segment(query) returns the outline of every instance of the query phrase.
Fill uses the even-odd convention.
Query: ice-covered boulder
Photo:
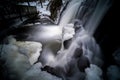
[[[49,73],[45,71],[41,71],[40,67],[41,68],[42,67],[41,63],[38,63],[33,66],[27,71],[22,79],[23,80],[62,80],[62,79],[52,75]]]
[[[9,42],[7,43],[15,46],[18,48],[17,51],[18,52],[28,57],[29,61],[30,61],[31,65],[37,61],[39,56],[40,56],[40,52],[42,49],[42,44],[38,42],[28,41],[16,41],[16,39],[12,36],[10,36],[5,39]],[[8,53],[10,52],[5,52]],[[6,50],[7,50],[7,49],[6,48]]]
[[[0,46],[4,47],[2,49],[1,57],[4,61],[5,60],[6,71],[7,70],[8,70],[9,76],[10,79],[13,80],[61,80],[61,79],[56,77],[45,71],[41,71],[42,64],[40,63],[36,63],[34,66],[34,64],[37,60],[40,54],[41,49],[42,51],[41,47],[42,47],[41,43],[36,42],[24,41],[25,42],[20,41],[16,41],[16,39],[12,36],[10,36],[6,39],[7,43],[7,44],[2,45],[4,46],[0,45]]]
[[[97,66],[93,64],[90,64],[90,68],[86,68],[85,71],[86,75],[86,79],[84,80],[102,80],[101,76],[102,78],[102,70]]]
[[[6,70],[8,70],[10,79],[17,79],[17,80],[21,79],[21,78],[24,74],[22,73],[25,73],[30,67],[31,66],[29,61],[27,57],[22,54],[19,53],[18,50],[17,46],[10,44],[6,45],[4,45],[4,48],[3,48],[1,57],[4,61],[5,59],[5,66],[7,67]]]

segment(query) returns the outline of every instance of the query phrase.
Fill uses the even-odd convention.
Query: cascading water
[[[61,18],[59,22],[59,25],[62,26],[62,27],[76,19],[78,19],[82,20],[85,30],[88,31],[89,34],[92,35],[93,35],[96,29],[103,17],[107,11],[111,6],[112,4],[112,0],[72,0],[69,2],[69,6],[68,4],[67,8],[63,13]]]
[[[69,56],[71,52],[72,54],[73,49],[77,46],[73,44],[75,44],[80,45],[78,44],[82,43],[83,53],[88,55],[86,56],[90,59],[91,63],[94,63],[100,65],[98,64],[102,64],[102,61],[100,60],[101,56],[101,52],[98,45],[92,36],[95,31],[95,30],[103,17],[109,8],[110,8],[111,4],[111,0],[105,0],[107,1],[101,0],[71,0],[69,3],[69,4],[66,10],[64,11],[59,23],[60,27],[62,27],[62,28],[68,24],[72,22],[76,19],[80,20],[83,22],[79,25],[83,24],[85,29],[82,28],[81,30],[76,33],[75,32],[75,37],[73,37],[73,41],[72,41],[70,46],[66,53],[70,53],[68,54]],[[63,45],[64,40],[62,40],[62,50],[64,50],[64,45],[63,47],[64,43]],[[71,50],[72,48],[72,52]],[[62,54],[62,51],[61,52]],[[74,52],[73,53],[74,55]]]
[[[77,13],[77,11],[82,1],[83,0],[71,0],[69,3],[68,7],[67,8],[63,13],[64,13],[61,18],[59,24],[59,25],[64,32],[64,30],[62,29],[64,25],[65,27],[69,22],[70,24],[71,20],[73,20],[75,17]],[[62,38],[62,42],[61,49],[60,51],[64,50],[64,45],[63,47],[64,43],[63,45],[64,40]],[[69,14],[69,15],[68,16],[68,14]]]
[[[112,4],[112,0],[99,0],[94,12],[93,13],[90,17],[90,18],[87,22],[85,26],[86,31],[88,31],[90,35],[93,35],[97,27],[104,16],[111,6]]]
[[[51,61],[46,64],[47,65],[55,69],[59,69],[62,71],[55,72],[53,73],[60,75],[65,80],[68,78],[71,80],[79,80],[80,77],[81,79],[81,74],[85,74],[82,72],[78,70],[82,70],[89,66],[89,62],[90,64],[94,64],[100,67],[102,64],[103,63],[101,58],[101,52],[99,46],[91,35],[90,32],[84,29],[83,24],[86,28],[87,22],[84,22],[86,18],[87,17],[82,17],[80,20],[82,21],[79,21],[79,18],[81,15],[82,10],[83,6],[80,5],[85,1],[79,0],[71,0],[66,10],[64,11],[60,21],[59,26],[63,32],[62,42],[62,46],[60,50],[56,56],[55,55],[54,60]],[[75,34],[74,35],[70,41],[70,46],[66,49],[64,49],[64,41],[67,39],[63,39],[66,37],[64,37],[65,33],[64,32],[66,26],[69,31],[70,28],[74,28],[75,30],[74,29]],[[88,21],[87,19],[88,23],[91,17],[92,19],[92,16],[90,16],[95,14],[93,13],[97,10],[94,8],[95,10],[92,10],[93,12],[90,12],[91,15],[87,16]],[[71,69],[72,67],[73,72],[71,77],[66,76],[67,73],[69,73],[69,69]],[[78,57],[81,59],[75,58],[76,55],[80,55],[81,53],[81,57]],[[85,13],[86,15],[88,10],[89,12],[89,8],[85,8],[87,9]],[[101,79],[100,78],[100,75],[98,75],[96,76],[100,79],[96,79],[97,80]],[[74,24],[70,24],[73,20],[74,22]],[[99,1],[97,5],[101,4],[99,3]],[[103,15],[102,13],[99,15]],[[70,33],[68,32],[68,34],[72,34]],[[91,3],[90,1],[89,5]],[[88,79],[87,79],[85,80],[90,80]],[[103,12],[104,14],[104,9]],[[84,23],[81,22],[83,21]],[[96,1],[95,3],[97,3]],[[94,7],[96,7],[95,5]],[[78,20],[76,20],[77,18]],[[48,70],[49,72],[49,69]],[[77,76],[78,75],[80,76]]]
[[[65,41],[63,37],[61,51],[56,55],[55,60],[55,61],[48,63],[49,66],[54,67],[54,68],[59,67],[63,68],[63,72],[64,73],[64,71],[67,72],[69,64],[73,63],[77,64],[79,64],[75,62],[78,60],[73,58],[75,57],[73,57],[75,54],[77,49],[82,49],[83,53],[83,64],[87,63],[87,59],[89,60],[90,62],[90,64],[94,64],[99,66],[99,67],[103,64],[102,60],[101,53],[99,46],[96,42],[92,36],[94,32],[101,20],[107,10],[109,9],[110,5],[106,4],[110,1],[108,0],[104,2],[103,0],[100,1],[100,0],[71,0],[66,10],[64,11],[59,23],[59,26],[64,29],[64,25],[65,26],[70,23],[76,19],[78,19],[77,23],[79,23],[79,19],[84,23],[79,24],[78,26],[82,25],[81,24],[85,26],[83,27],[81,27],[75,34],[72,39],[69,47],[67,48],[69,49],[64,49],[64,45],[63,42]],[[80,74],[77,68],[81,68],[79,67],[73,67],[71,68],[75,68],[76,73],[73,74]],[[81,5],[86,2],[86,4],[87,4],[87,1],[89,2],[88,5]],[[93,3],[91,2],[94,1],[94,6],[89,4]],[[75,79],[74,76],[70,79],[73,80]],[[85,11],[84,15],[83,13],[82,15],[82,11]],[[76,80],[79,80],[79,78],[78,76]],[[74,25],[74,29],[76,26],[77,25]],[[77,52],[78,54],[81,52]],[[97,19],[94,18],[98,17],[97,18]],[[87,58],[88,59],[84,58],[87,57]],[[88,8],[83,8],[86,7]],[[83,14],[83,18],[82,16]],[[94,24],[92,24],[93,22]],[[80,65],[82,65],[81,63]],[[93,7],[90,7],[91,6]],[[95,23],[94,22],[95,20]]]
[[[26,39],[41,42],[43,48],[40,55],[40,59],[42,64],[41,67],[36,69],[37,73],[36,71],[37,76],[35,75],[35,79],[38,80],[41,80],[41,76],[44,77],[40,74],[48,75],[49,75],[49,78],[44,79],[47,80],[57,80],[55,76],[55,78],[51,77],[53,75],[46,74],[46,72],[42,71],[42,68],[51,73],[58,76],[59,77],[64,79],[62,80],[102,80],[101,77],[102,72],[99,68],[102,64],[101,50],[100,50],[99,46],[96,42],[94,38],[92,36],[100,21],[102,17],[109,8],[110,6],[108,4],[110,0],[105,0],[107,1],[102,0],[68,0],[70,1],[66,9],[63,13],[60,20],[58,25],[44,26],[40,27],[38,26],[34,27],[35,31],[33,29],[33,33],[29,34],[28,38]],[[27,75],[28,79],[32,78],[28,76],[34,76],[34,73],[28,71]],[[65,44],[64,45],[64,41],[67,41],[68,39],[69,44],[68,48],[64,48]],[[14,67],[13,65],[13,69],[17,67],[18,67],[16,63]],[[13,60],[15,59],[11,57],[9,61]],[[25,48],[21,49],[21,52],[26,52],[22,50]],[[35,61],[36,59],[36,54],[33,58],[35,57]],[[62,43],[62,47],[60,49],[60,47]],[[39,72],[39,69],[41,68],[41,71]],[[61,36],[62,34],[62,38],[61,40]],[[26,50],[28,50],[27,47]],[[21,74],[23,74],[22,71]],[[34,79],[30,79],[33,80],[35,80]],[[9,60],[9,55],[8,58]],[[32,64],[34,63],[33,61]],[[48,66],[50,67],[45,67]],[[38,79],[36,78],[37,77],[38,77]],[[27,79],[22,79],[25,80]],[[62,79],[57,79],[60,80]]]

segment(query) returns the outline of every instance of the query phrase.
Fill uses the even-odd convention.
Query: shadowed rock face
[[[90,62],[88,58],[87,57],[83,55],[83,51],[82,48],[77,48],[75,51],[74,55],[73,56],[76,60],[77,58],[76,62],[77,60],[77,65],[80,71],[83,72],[84,72],[86,68],[90,66]]]
[[[83,56],[81,56],[78,61],[78,66],[80,71],[84,72],[86,68],[90,66],[90,63],[87,57]]]

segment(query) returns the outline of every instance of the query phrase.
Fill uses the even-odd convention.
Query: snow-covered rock
[[[63,26],[63,40],[67,40],[73,38],[73,35],[75,35],[75,31],[73,27],[75,25],[71,24],[67,24],[64,28]]]
[[[36,62],[39,56],[40,56],[40,52],[42,49],[42,44],[37,42],[27,41],[16,41],[16,39],[12,36],[11,36],[7,37],[7,39],[8,43],[17,47],[18,48],[17,51],[18,52],[28,57],[29,61],[30,61],[31,65]],[[5,52],[7,50],[5,47]],[[9,51],[7,52],[5,53],[7,53],[11,52]],[[8,49],[9,49],[9,48],[8,47]]]
[[[9,44],[4,44],[3,47],[1,57],[4,61],[5,59],[6,64],[5,62],[5,66],[7,66],[6,70],[8,70],[10,79],[13,80],[61,80],[61,79],[56,77],[45,71],[41,71],[42,64],[40,63],[36,63],[34,66],[33,62],[34,64],[37,60],[40,54],[39,51],[41,51],[41,49],[42,45],[40,43],[27,41],[23,42],[17,41],[16,40],[13,36],[9,36],[6,41],[8,41],[7,43]]]
[[[18,50],[17,46],[11,44],[5,45],[4,44],[4,49],[3,47],[1,58],[5,60],[6,61],[5,66],[7,66],[7,69],[5,69],[9,71],[9,75],[10,79],[20,79],[24,74],[22,73],[25,73],[30,67],[31,66],[29,61],[27,57],[22,54],[19,53]]]
[[[90,68],[86,68],[85,71],[86,75],[86,79],[84,80],[102,80],[101,75],[102,77],[102,70],[97,66],[93,64],[92,65],[91,63]]]

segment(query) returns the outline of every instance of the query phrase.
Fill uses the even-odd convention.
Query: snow
[[[16,39],[12,36],[10,36],[6,38],[6,40],[8,44],[4,44],[3,47],[2,51],[1,58],[6,61],[5,65],[7,66],[6,70],[9,70],[9,76],[11,80],[61,80],[61,79],[54,76],[50,74],[45,71],[41,71],[42,64],[40,63],[33,64],[38,58],[40,54],[39,52],[42,50],[42,44],[37,42],[23,41],[25,42],[21,41],[16,41]],[[0,47],[2,46],[1,44]]]
[[[42,65],[41,67],[41,63],[38,63],[36,64],[30,68],[31,69],[27,71],[24,76],[22,80],[63,80],[61,79],[56,77],[51,75],[51,74],[48,73],[44,71],[41,71],[40,67],[41,69]]]
[[[37,42],[23,41],[25,42],[17,41],[16,40],[13,36],[9,36],[8,38],[7,36],[7,40],[9,44],[7,45],[3,45],[6,47],[3,47],[3,54],[6,53],[6,54],[10,54],[11,53],[12,54],[11,50],[12,52],[13,50],[13,54],[14,52],[17,53],[21,53],[23,55],[27,56],[29,60],[29,61],[31,64],[31,65],[35,63],[37,60],[40,54],[41,49],[42,50],[41,46],[42,48],[42,44]],[[9,47],[12,46],[14,47]]]
[[[46,0],[44,4],[43,2],[43,9],[39,3],[38,4],[36,7],[37,7],[37,11],[41,12],[40,13],[39,16],[40,14],[41,18],[44,18],[44,15],[50,16],[50,14],[51,14],[49,10],[46,9],[49,2],[47,1]]]
[[[45,18],[47,16],[45,15],[50,16],[50,14],[51,14],[49,10],[46,9],[49,2],[50,1],[46,1],[42,3],[43,7],[44,8],[42,8],[40,3],[37,1],[35,2],[29,2],[30,6],[36,6],[37,10],[39,13],[40,18]],[[22,2],[24,3],[20,3],[17,5],[23,5],[28,6],[28,3],[26,2]]]
[[[86,74],[86,79],[84,80],[103,80],[101,78],[102,74],[102,70],[97,66],[93,64],[92,65],[91,63],[90,68],[86,68],[85,70]]]

